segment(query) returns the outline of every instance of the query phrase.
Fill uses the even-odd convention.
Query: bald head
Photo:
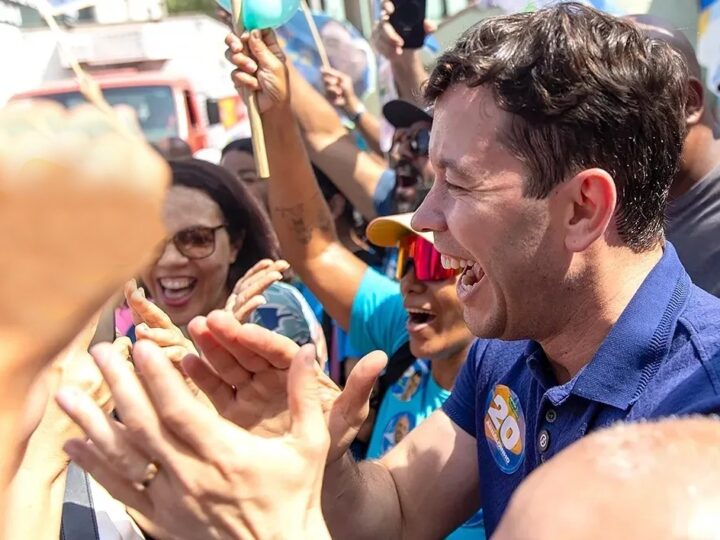
[[[631,15],[624,18],[634,22],[648,37],[662,41],[668,44],[681,54],[687,65],[690,76],[700,80],[702,76],[701,69],[694,48],[684,33],[665,20],[656,16],[645,14]]]
[[[717,538],[720,527],[720,421],[707,418],[673,419],[655,423],[623,424],[587,436],[559,454],[527,478],[514,495],[493,540],[604,540],[608,538],[632,538],[636,540],[701,540]]]

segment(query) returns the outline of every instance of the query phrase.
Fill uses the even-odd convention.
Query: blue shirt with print
[[[568,383],[558,384],[541,346],[533,341],[509,342],[481,340],[475,343],[457,380],[452,395],[443,406],[445,413],[460,427],[476,439],[480,489],[488,535],[492,535],[515,489],[537,467],[588,433],[620,421],[631,421],[658,416],[657,407],[678,387],[720,353],[720,301],[692,284],[669,242],[661,259],[645,280],[590,362]],[[695,394],[684,395],[685,408],[700,398]],[[671,415],[676,409],[665,407],[662,413]]]
[[[452,394],[438,385],[432,376],[429,361],[417,360],[386,393],[380,406],[371,437],[367,455],[367,459],[378,459],[442,405]],[[349,333],[352,345],[364,354],[374,350],[382,350],[391,356],[408,341],[406,325],[407,313],[404,307],[399,284],[370,268],[364,276],[353,303]],[[449,540],[481,540],[485,538],[482,509],[476,515],[449,536]]]

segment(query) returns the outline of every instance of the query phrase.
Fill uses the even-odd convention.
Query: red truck
[[[227,129],[246,119],[245,109],[237,95],[218,99],[209,99],[197,94],[188,80],[156,72],[116,71],[100,74],[93,74],[93,78],[97,81],[110,105],[129,105],[134,109],[141,127],[148,141],[153,142],[176,137],[185,140],[194,152],[208,146],[208,126],[221,124]],[[71,107],[85,101],[75,80],[47,82],[41,87],[15,95],[12,100],[34,98],[52,99],[67,107]]]

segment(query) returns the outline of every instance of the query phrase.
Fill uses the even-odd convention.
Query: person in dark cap
[[[409,102],[401,100],[394,100],[387,103],[382,110],[385,117],[395,129],[392,146],[390,152],[390,163],[395,172],[395,183],[392,193],[392,197],[385,203],[389,206],[383,214],[395,211],[400,213],[414,211],[420,204],[432,185],[434,176],[428,157],[430,130],[432,126],[432,116],[424,110]]]
[[[686,113],[687,133],[678,173],[670,189],[670,199],[666,213],[666,235],[676,248],[679,256],[692,279],[697,285],[716,296],[720,296],[720,245],[717,241],[720,236],[720,142],[715,135],[717,125],[711,109],[707,104],[708,95],[702,81],[701,69],[692,45],[682,32],[663,19],[649,15],[633,15],[628,17],[649,37],[666,42],[681,54],[687,65],[689,74]]]

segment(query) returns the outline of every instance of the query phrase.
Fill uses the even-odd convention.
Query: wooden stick
[[[243,97],[248,111],[252,135],[252,139],[255,163],[258,177],[266,179],[270,177],[270,172],[262,120],[258,106],[257,95],[255,92],[243,91]],[[234,31],[237,36],[241,36],[244,30],[243,19],[243,0],[232,0],[232,11]]]
[[[312,36],[321,59],[324,68],[328,69],[331,68],[327,52],[314,19],[306,0],[301,0],[301,6],[303,11]]]

